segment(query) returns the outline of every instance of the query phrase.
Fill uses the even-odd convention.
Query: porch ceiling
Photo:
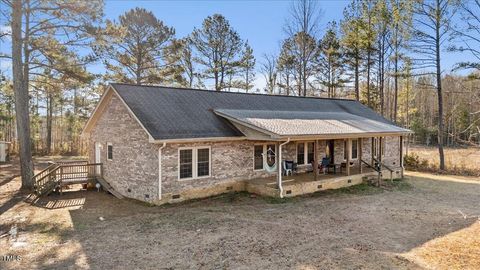
[[[325,136],[340,136],[357,135],[359,136],[371,134],[402,134],[411,133],[411,131],[397,126],[392,123],[386,121],[382,122],[344,112],[323,112],[301,111],[281,111],[259,110],[242,110],[216,109],[215,113],[233,122],[266,134],[273,138],[292,137]]]

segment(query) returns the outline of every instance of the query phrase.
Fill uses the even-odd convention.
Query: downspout
[[[287,141],[281,144],[279,144],[279,146],[278,153],[279,151],[278,158],[278,178],[277,176],[278,181],[278,185],[280,192],[280,198],[283,198],[283,194],[282,177],[282,146],[289,143],[290,142],[290,138],[287,138]]]
[[[162,179],[162,151],[166,146],[166,142],[163,142],[163,144],[160,148],[159,146],[158,155],[158,166],[159,164],[158,173],[159,176],[158,181],[158,198],[159,202],[161,199],[162,189],[161,191]]]

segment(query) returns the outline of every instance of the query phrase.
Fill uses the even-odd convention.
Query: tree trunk
[[[384,65],[385,43],[382,36],[382,38],[379,43],[379,79],[378,86],[379,84],[380,103],[380,107],[381,115],[384,116],[385,99],[384,88]]]
[[[47,96],[47,115],[46,119],[47,129],[46,148],[46,153],[48,156],[51,152],[52,148],[52,128],[53,108],[53,98],[51,93],[50,92]]]
[[[436,11],[437,14],[436,19],[436,74],[437,86],[438,108],[438,145],[440,165],[440,170],[445,170],[445,164],[443,144],[443,139],[444,141],[443,134],[444,130],[443,119],[443,96],[442,92],[441,71],[441,67],[440,44],[440,29],[441,25],[440,16],[440,9],[441,9],[440,5],[439,0],[436,1],[437,6]]]
[[[356,57],[355,62],[355,91],[356,99],[358,102],[360,97],[359,88],[359,61],[358,57]]]
[[[395,64],[394,73],[395,73],[394,78],[394,96],[393,121],[395,123],[397,123],[397,117],[398,99],[398,63],[396,60]]]
[[[370,64],[371,59],[371,55],[370,48],[368,49],[367,58],[367,104],[371,109],[371,102],[370,85],[370,74],[371,62]]]
[[[19,144],[20,163],[21,169],[22,185],[22,189],[31,189],[33,186],[32,180],[33,172],[33,165],[31,153],[30,128],[29,107],[28,82],[25,81],[29,74],[22,71],[22,68],[24,68],[22,60],[22,47],[27,45],[23,44],[22,35],[22,0],[14,0],[12,3],[12,60],[13,84],[15,96],[15,104],[17,128],[17,133]]]

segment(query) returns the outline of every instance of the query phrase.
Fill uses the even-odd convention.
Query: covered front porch
[[[397,126],[385,119],[371,114],[370,110],[366,111],[364,116],[356,115],[346,112],[287,111],[237,110],[226,110],[218,109],[214,112],[227,119],[250,140],[256,141],[254,148],[254,171],[267,171],[271,176],[261,175],[265,178],[251,179],[247,182],[247,191],[269,196],[294,196],[314,192],[319,190],[337,188],[358,184],[365,180],[373,178],[390,178],[403,177],[403,137],[412,131]]]

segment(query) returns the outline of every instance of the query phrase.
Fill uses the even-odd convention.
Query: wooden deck
[[[111,193],[118,198],[123,198],[123,196],[114,190],[110,185],[103,177],[103,163],[89,163],[86,161],[74,161],[72,162],[63,162],[53,163],[44,170],[34,176],[32,179],[34,186],[35,193],[38,197],[47,195],[54,190],[59,189],[61,194],[64,187],[75,184],[85,184],[91,182],[99,182],[105,190]]]

